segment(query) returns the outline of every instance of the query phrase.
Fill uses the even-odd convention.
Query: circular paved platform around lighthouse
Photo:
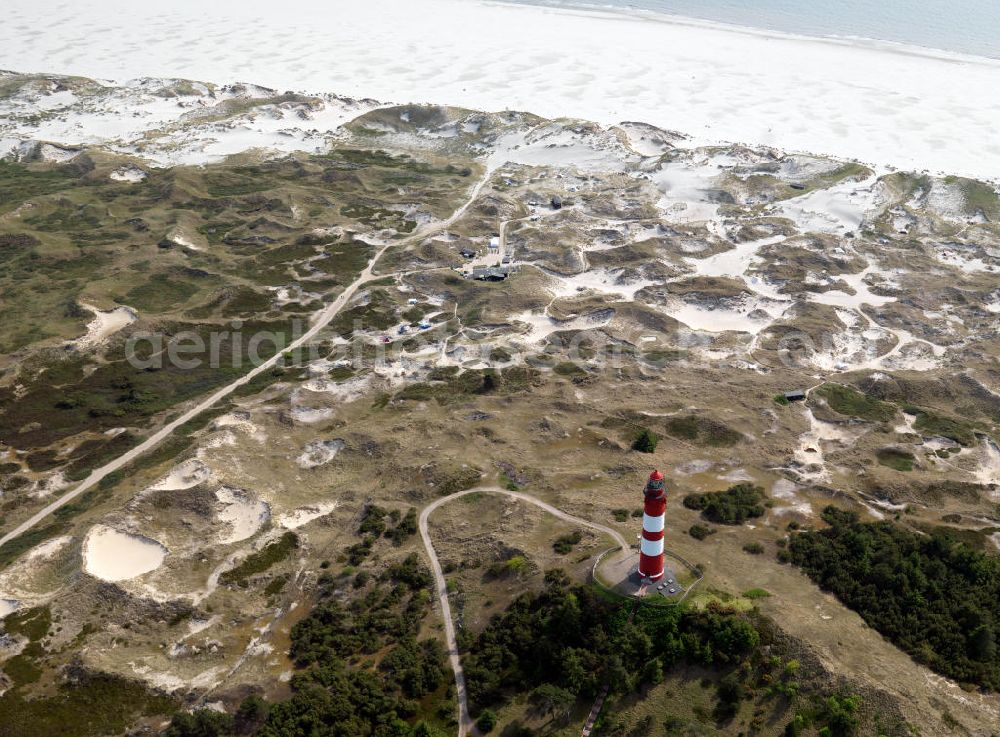
[[[626,552],[616,551],[607,554],[600,560],[595,568],[594,575],[598,582],[622,596],[636,597],[659,596],[669,600],[681,599],[686,589],[678,583],[676,564],[668,555],[665,561],[664,576],[654,583],[638,575],[639,551]]]

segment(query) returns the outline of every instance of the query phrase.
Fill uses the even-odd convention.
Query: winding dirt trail
[[[430,515],[441,506],[460,497],[475,493],[496,493],[533,504],[562,520],[585,527],[610,536],[623,551],[627,551],[629,546],[624,537],[616,530],[569,514],[531,495],[494,486],[481,486],[454,493],[436,500],[423,509],[419,517],[418,526],[424,547],[430,560],[445,629],[449,661],[454,673],[456,688],[456,698],[459,706],[458,737],[463,737],[467,734],[479,735],[469,712],[465,677],[458,651],[454,625],[448,598],[447,583],[428,531],[428,520]]]
[[[286,351],[293,351],[306,345],[340,313],[359,288],[368,282],[383,278],[391,274],[378,274],[373,270],[386,251],[393,247],[404,246],[418,241],[447,228],[464,215],[488,182],[496,166],[488,166],[470,192],[469,196],[447,219],[428,224],[404,239],[382,245],[357,278],[342,291],[333,302],[311,316],[311,327],[287,347],[231,383],[219,389],[158,430],[137,446],[101,467],[94,470],[77,486],[43,508],[0,538],[0,546],[29,531],[54,512],[93,487],[106,477],[157,446],[181,426],[198,416],[262,373],[278,364]]]

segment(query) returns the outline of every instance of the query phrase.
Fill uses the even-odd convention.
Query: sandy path
[[[236,380],[207,397],[156,432],[139,445],[105,465],[95,470],[75,488],[48,505],[0,538],[1,546],[30,530],[47,517],[60,508],[96,485],[103,479],[155,447],[167,438],[178,428],[204,412],[265,371],[275,366],[282,359],[285,352],[292,351],[306,345],[338,315],[361,286],[370,281],[383,278],[386,274],[376,274],[373,269],[384,253],[393,246],[403,246],[422,239],[448,227],[462,216],[475,200],[489,180],[495,167],[490,166],[472,189],[468,198],[450,217],[445,220],[430,224],[416,231],[409,237],[400,241],[383,245],[356,279],[344,289],[331,304],[313,315],[311,328],[283,350]]]
[[[466,733],[478,734],[469,712],[464,672],[459,655],[452,616],[448,599],[447,586],[443,571],[434,549],[428,530],[428,518],[440,506],[463,496],[474,493],[498,493],[533,504],[560,519],[589,528],[610,536],[624,550],[628,550],[629,546],[624,537],[614,529],[571,515],[530,495],[493,486],[483,486],[461,491],[436,500],[422,510],[419,520],[419,530],[424,546],[429,558],[444,622],[449,660],[455,676],[456,696],[459,706],[458,737],[465,737]]]

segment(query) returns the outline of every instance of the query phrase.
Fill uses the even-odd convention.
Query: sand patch
[[[293,406],[290,411],[290,415],[295,422],[306,424],[314,424],[330,418],[334,415],[334,410],[330,408],[312,408],[300,406]]]
[[[261,430],[259,426],[252,421],[250,412],[238,410],[231,413],[216,418],[213,423],[213,429],[217,429],[229,428],[237,430],[250,436],[259,442],[264,442],[267,438],[266,433]],[[232,444],[225,441],[221,441],[226,444]]]
[[[609,325],[614,315],[614,311],[610,309],[604,309],[590,314],[563,321],[555,320],[546,314],[534,313],[527,311],[512,316],[511,321],[525,323],[529,329],[522,335],[523,339],[532,344],[540,344],[550,335],[555,332],[597,329]]]
[[[748,293],[743,293],[739,297],[719,300],[714,303],[692,302],[670,297],[666,304],[658,308],[663,312],[692,330],[711,333],[738,332],[757,335],[787,311],[791,303],[772,300]]]
[[[180,464],[172,469],[168,475],[151,486],[151,490],[179,490],[188,489],[206,481],[212,476],[211,471],[201,460],[191,459]]]
[[[748,473],[745,469],[739,468],[718,476],[718,480],[726,481],[731,483],[752,482],[754,481],[754,477]]]
[[[781,501],[783,505],[774,509],[774,513],[778,515],[793,513],[808,515],[812,515],[812,508],[809,502],[800,498],[799,493],[802,487],[787,479],[777,479],[771,487],[771,498]]]
[[[305,446],[304,451],[297,459],[297,462],[300,467],[305,469],[314,468],[325,464],[331,461],[345,446],[345,441],[338,439],[332,440],[315,440],[310,442]]]
[[[713,461],[699,459],[685,462],[676,467],[675,471],[676,475],[687,476],[708,472],[714,465]]]
[[[975,474],[978,481],[983,485],[1000,487],[1000,447],[989,438],[984,438],[981,443],[980,454],[980,464]],[[1000,488],[995,488],[989,492],[992,501],[1000,501]]]
[[[168,552],[164,546],[153,540],[142,536],[122,532],[103,525],[96,525],[88,533],[83,546],[84,571],[95,577],[110,582],[128,580],[157,569],[162,563]]]
[[[578,296],[582,293],[592,292],[612,296],[617,296],[626,301],[634,301],[637,292],[647,287],[657,285],[658,281],[641,279],[629,280],[622,269],[592,269],[576,275],[567,277],[551,273],[546,274],[557,282],[547,287],[556,298]]]
[[[86,349],[99,345],[111,336],[137,320],[137,314],[132,308],[124,306],[103,312],[92,305],[81,303],[82,307],[94,313],[94,318],[87,324],[87,333],[83,336],[70,343],[80,349]]]
[[[314,520],[324,516],[335,510],[340,503],[335,501],[301,507],[286,513],[279,515],[276,520],[277,525],[286,529],[296,529]]]
[[[781,215],[792,220],[805,232],[822,232],[836,234],[857,231],[875,206],[874,175],[863,182],[850,180],[826,189],[820,189],[805,195],[787,200],[778,207]]]
[[[811,426],[800,438],[799,445],[794,454],[795,461],[800,465],[799,474],[804,478],[817,481],[829,481],[829,472],[826,466],[824,445],[837,445],[844,447],[851,445],[864,430],[853,430],[844,425],[817,419],[809,408],[805,406],[804,411]]]
[[[142,181],[147,178],[147,173],[143,170],[135,166],[129,165],[117,168],[109,174],[109,178],[114,181],[133,183],[137,183]]]
[[[270,515],[270,506],[265,502],[254,499],[246,490],[222,486],[215,493],[217,500],[223,505],[223,509],[218,515],[218,519],[229,526],[229,532],[220,536],[220,543],[229,544],[242,541],[256,534],[267,521]]]
[[[38,545],[27,553],[25,560],[35,562],[49,559],[70,542],[72,538],[70,535],[64,535],[44,542]]]
[[[370,388],[374,377],[370,374],[356,376],[343,381],[336,381],[323,376],[310,379],[302,384],[302,388],[308,391],[325,394],[342,402],[351,402],[363,396]]]

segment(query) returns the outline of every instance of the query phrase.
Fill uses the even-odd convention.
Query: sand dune
[[[121,80],[152,74],[218,81],[243,79],[283,89],[320,91],[399,102],[439,102],[485,109],[518,108],[549,116],[574,116],[609,123],[635,119],[691,134],[701,141],[739,141],[855,158],[874,163],[986,177],[1000,177],[1000,148],[993,127],[1000,114],[1000,62],[870,43],[815,40],[628,15],[453,0],[371,0],[365,3],[326,3],[298,0],[277,4],[261,0],[202,2],[178,0],[167,5],[110,0],[83,0],[70,4],[49,0],[8,0],[0,33],[0,68],[78,74]]]

